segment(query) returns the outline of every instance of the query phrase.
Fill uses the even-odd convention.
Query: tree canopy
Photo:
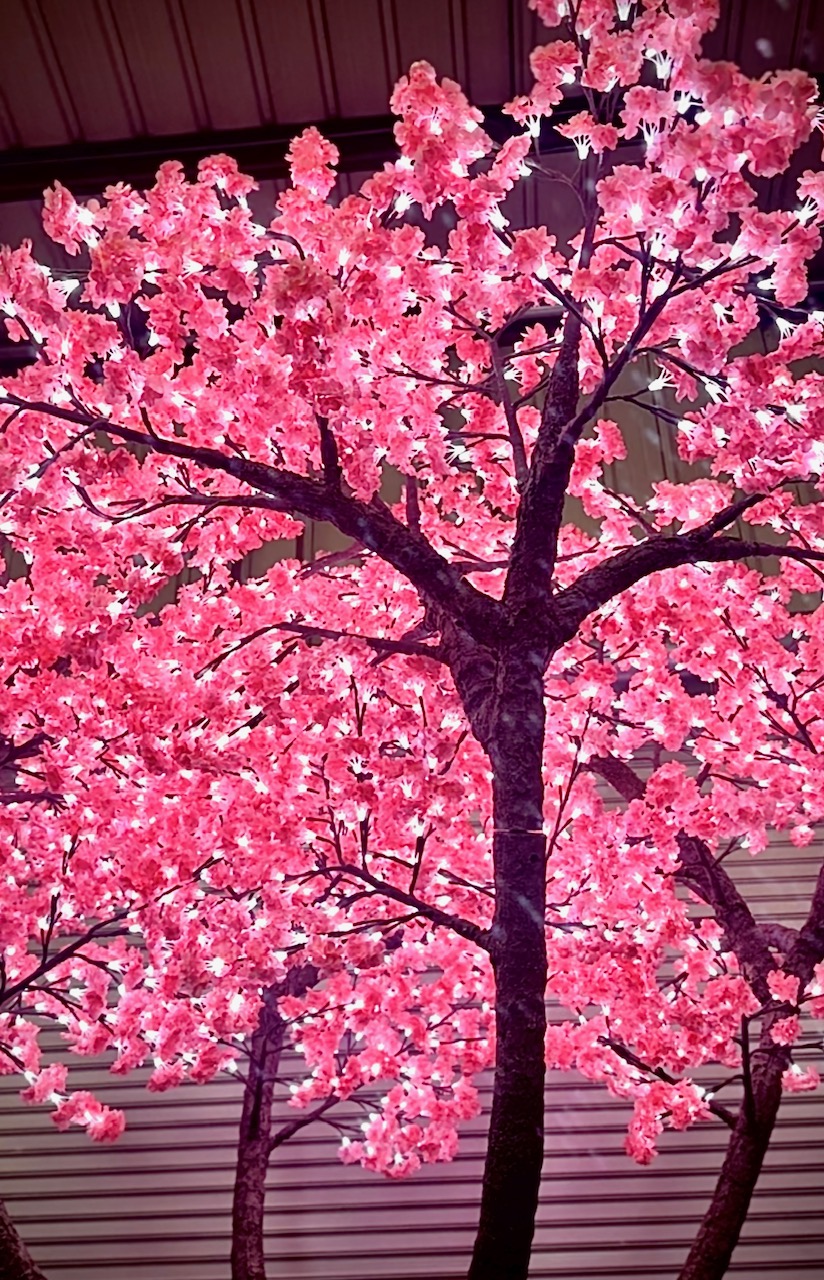
[[[807,845],[824,810],[821,610],[824,315],[807,305],[807,263],[820,246],[824,176],[805,171],[794,211],[765,209],[758,180],[783,172],[817,123],[814,82],[797,70],[748,79],[732,64],[703,61],[699,44],[717,16],[713,0],[530,0],[554,36],[532,54],[533,93],[510,104],[514,135],[497,146],[459,87],[417,62],[392,95],[399,155],[351,196],[336,198],[335,148],[310,127],[290,147],[291,181],[265,225],[249,206],[255,184],[225,155],[201,162],[193,181],[171,160],[145,194],[117,184],[82,204],[58,184],[46,194],[45,229],[79,262],[75,279],[37,263],[28,244],[1,253],[0,300],[9,336],[33,345],[36,360],[3,381],[2,531],[10,562],[3,593],[0,710],[3,750],[3,1043],[6,1069],[26,1072],[30,1100],[54,1099],[56,1120],[115,1138],[123,1121],[38,1058],[38,1023],[57,1018],[74,1052],[116,1051],[116,1072],[154,1058],[153,1089],[232,1068],[271,988],[307,1068],[293,1102],[306,1108],[380,1082],[383,1092],[345,1156],[394,1175],[454,1154],[458,1122],[477,1111],[476,1075],[494,1063],[496,1088],[473,1280],[525,1277],[540,1174],[544,1067],[574,1067],[634,1103],[627,1150],[646,1163],[662,1128],[711,1119],[732,1129],[728,1176],[682,1276],[724,1274],[784,1089],[815,1088],[819,1077],[798,1042],[805,1018],[824,1015],[824,875],[799,933],[759,924],[721,861],[738,844],[759,853],[775,829]],[[579,221],[568,244],[542,226],[512,228],[506,201],[519,182],[562,184]],[[657,479],[641,502],[621,466],[651,419],[674,440],[687,479]],[[537,145],[565,94],[579,94],[583,109],[557,126],[578,152],[575,173],[547,170]],[[347,546],[306,564],[286,549],[308,520],[332,524]],[[745,1079],[744,1102],[730,1110],[691,1078],[707,1062]],[[240,580],[239,561],[274,540],[287,554],[259,576]],[[569,1022],[546,1030],[547,997],[571,1010]],[[445,206],[455,219],[445,239],[431,217]],[[766,322],[775,339],[757,351],[750,340]]]

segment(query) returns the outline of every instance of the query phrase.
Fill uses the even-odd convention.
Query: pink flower
[[[821,1082],[820,1074],[812,1067],[804,1069],[798,1064],[794,1064],[782,1074],[782,1088],[788,1092],[794,1092],[811,1091],[817,1089]]]
[[[767,976],[767,984],[771,994],[776,1001],[797,1004],[799,989],[799,979],[780,970],[773,970]]]
[[[646,126],[651,129],[656,130],[675,115],[674,96],[671,92],[644,86],[635,86],[629,90],[626,96],[622,114],[624,122],[624,132],[627,137],[632,138],[640,127]]]
[[[618,141],[618,131],[615,126],[600,124],[589,113],[584,111],[572,116],[569,121],[555,126],[558,133],[574,142],[579,158],[584,159],[590,150],[597,154],[614,148]]]
[[[154,1069],[146,1084],[147,1090],[159,1092],[178,1086],[185,1077],[185,1071],[184,1064],[180,1061],[170,1063],[162,1063]]]
[[[67,1068],[65,1064],[55,1063],[40,1071],[30,1086],[21,1092],[21,1097],[24,1101],[32,1103],[42,1103],[50,1098],[51,1094],[58,1093],[64,1089],[67,1075]]]
[[[533,51],[530,58],[530,67],[538,85],[553,101],[560,102],[563,96],[560,86],[574,81],[581,59],[577,46],[571,41],[554,41]]]
[[[775,1044],[790,1045],[796,1041],[800,1033],[800,1020],[796,1014],[786,1018],[778,1020],[771,1026],[770,1035]]]
[[[529,8],[536,12],[543,23],[550,28],[558,25],[562,18],[568,15],[569,11],[568,0],[528,0]]]
[[[44,229],[50,237],[65,248],[68,253],[74,256],[88,240],[90,228],[95,221],[94,201],[85,206],[80,205],[71,194],[59,181],[55,181],[54,186],[45,190],[43,219]]]
[[[480,127],[483,117],[480,111],[470,105],[459,85],[448,79],[438,81],[434,68],[424,60],[413,64],[408,74],[397,83],[391,99],[391,110],[401,118],[393,130],[403,156],[395,168],[399,192],[395,208],[401,213],[417,200],[428,214],[445,200],[467,195],[469,166],[487,154],[492,142]]]
[[[96,1141],[113,1141],[120,1136],[125,1127],[125,1118],[122,1112],[101,1104],[89,1091],[78,1091],[69,1095],[58,1104],[52,1116],[54,1123],[63,1131],[73,1124],[86,1128],[91,1138]]]
[[[323,199],[329,194],[336,180],[334,168],[338,160],[338,150],[333,144],[324,138],[315,126],[310,126],[291,141],[287,154],[293,184],[315,197]]]
[[[228,155],[217,154],[201,159],[198,163],[198,180],[215,186],[229,196],[236,197],[245,196],[257,188],[257,183],[249,176],[241,173],[236,160]]]
[[[126,1123],[124,1113],[120,1110],[103,1106],[99,1113],[88,1122],[87,1129],[90,1137],[96,1142],[113,1142],[124,1132]]]

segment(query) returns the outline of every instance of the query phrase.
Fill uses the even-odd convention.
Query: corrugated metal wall
[[[105,1064],[75,1060],[74,1083],[95,1088],[104,1101],[127,1108],[128,1131],[115,1146],[94,1146],[82,1135],[56,1133],[45,1110],[17,1104],[13,1079],[1,1079],[0,1192],[38,1261],[53,1280],[229,1280],[229,1215],[239,1098],[239,1083],[231,1078],[158,1096],[146,1093],[139,1073],[124,1081],[106,1073]],[[671,1280],[709,1197],[728,1131],[718,1122],[662,1137],[660,1158],[649,1168],[637,1168],[622,1152],[627,1110],[599,1087],[556,1072],[549,1078],[546,1160],[532,1277],[583,1280],[617,1277]],[[466,1126],[459,1157],[452,1165],[427,1168],[410,1180],[395,1183],[336,1161],[336,1135],[316,1124],[279,1149],[272,1163],[268,1204],[267,1247],[270,1280],[443,1280],[464,1275],[476,1217],[484,1141],[484,1117]],[[824,1094],[788,1096],[747,1227],[730,1272],[743,1280],[777,1280],[824,1274]],[[737,852],[726,863],[761,918],[798,926],[806,913],[821,851],[777,844],[756,860]]]

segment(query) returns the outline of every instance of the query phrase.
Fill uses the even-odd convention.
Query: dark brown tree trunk
[[[252,1037],[241,1115],[233,1200],[231,1266],[232,1280],[266,1280],[264,1253],[264,1216],[266,1181],[271,1145],[273,1098],[285,1033],[285,1025],[277,1010],[276,988],[270,987],[265,994],[258,1026]]]
[[[542,806],[543,690],[543,657],[524,644],[519,652],[506,653],[498,670],[496,708],[487,747],[494,771],[493,801],[496,904],[492,930],[492,957],[496,986],[496,1067],[479,1224],[469,1275],[470,1280],[526,1280],[539,1195],[543,1150],[547,958],[544,926],[546,869]]]
[[[787,1050],[773,1044],[766,1029],[761,1036],[758,1054],[751,1075],[751,1083],[740,1109],[713,1197],[677,1280],[720,1280],[726,1273],[748,1213],[752,1197],[771,1139],[782,1097],[781,1076],[791,1060]]]
[[[0,1200],[0,1277],[4,1280],[46,1280],[45,1275],[35,1263],[12,1221],[4,1204]]]
[[[318,1117],[337,1100],[330,1099],[283,1126],[273,1136],[272,1127],[274,1094],[286,1035],[286,1024],[279,1012],[278,1001],[284,995],[302,995],[317,983],[320,975],[314,965],[307,964],[291,969],[282,982],[270,986],[264,991],[258,1025],[252,1037],[240,1122],[232,1214],[231,1280],[266,1280],[264,1252],[264,1217],[267,1171],[272,1150]]]

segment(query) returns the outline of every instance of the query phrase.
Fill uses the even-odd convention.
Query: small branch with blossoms
[[[609,1048],[622,1060],[639,1072],[657,1079],[671,1085],[677,1085],[683,1082],[661,1067],[652,1066],[645,1062],[622,1042],[607,1034],[599,1038],[599,1043]],[[703,1101],[710,1112],[722,1121],[730,1130],[735,1128],[737,1116],[726,1107],[716,1102],[710,1094],[715,1091],[703,1090]]]
[[[393,885],[374,875],[367,869],[350,863],[342,862],[320,872],[319,874],[330,875],[337,873],[360,881],[372,890],[413,910],[422,917],[441,927],[448,928],[488,952],[491,946],[489,930],[425,902],[413,894]]]

